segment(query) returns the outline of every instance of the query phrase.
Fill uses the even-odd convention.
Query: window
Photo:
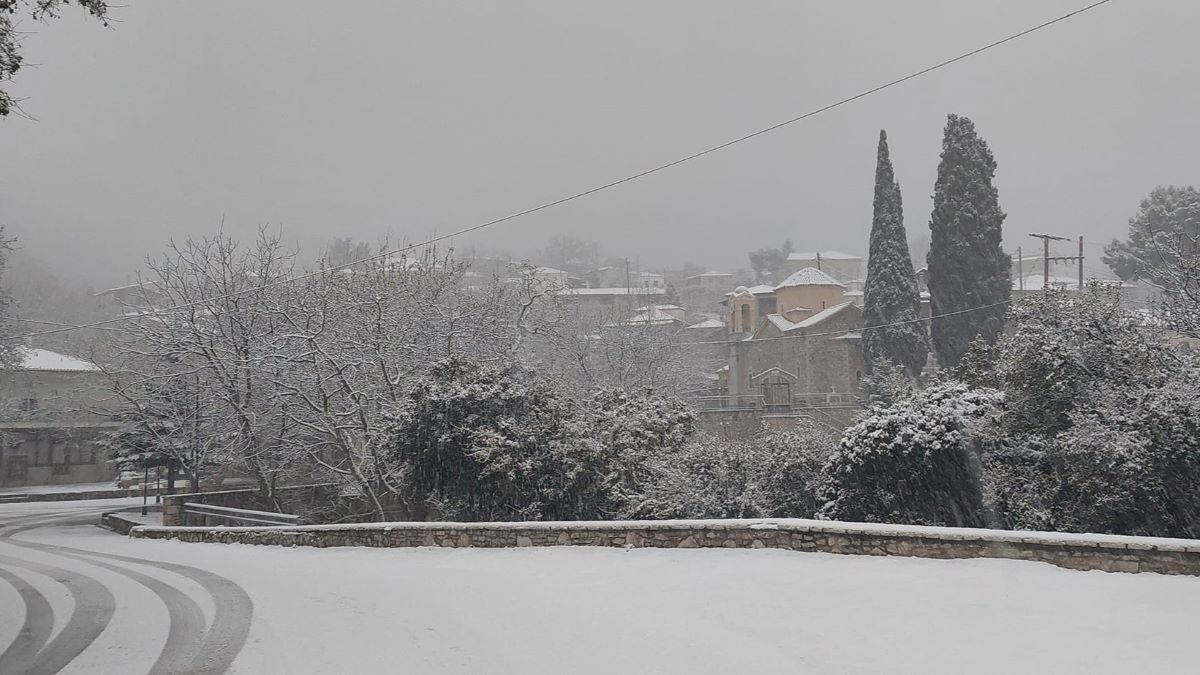
[[[8,480],[19,481],[26,479],[27,469],[27,459],[23,456],[10,456],[7,462]]]
[[[34,398],[23,398],[20,403],[20,410],[24,412],[35,412],[38,408],[38,399]]]

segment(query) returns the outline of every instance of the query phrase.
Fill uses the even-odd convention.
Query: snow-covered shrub
[[[1049,437],[1070,427],[1070,416],[1080,399],[1103,386],[1110,385],[1129,388],[1160,385],[1178,362],[1162,341],[1149,338],[1141,319],[1120,307],[1116,289],[1094,284],[1081,293],[1052,290],[1023,300],[1014,306],[1011,318],[1015,331],[1001,339],[995,372],[1006,395],[1005,430],[1012,435],[1035,434]]]
[[[817,495],[822,468],[835,448],[835,440],[828,432],[810,423],[802,423],[795,429],[779,430],[764,426],[749,442],[732,443],[710,436],[698,437],[675,453],[656,454],[650,464],[652,477],[645,487],[636,516],[668,518],[812,517],[819,504]]]
[[[452,359],[439,362],[408,394],[387,435],[392,460],[400,465],[416,501],[424,503],[433,517],[482,520],[609,519],[633,512],[656,456],[673,456],[689,440],[695,424],[694,415],[681,401],[656,396],[648,391],[629,393],[603,389],[577,406],[558,393],[545,378],[514,362],[501,367]]]
[[[839,438],[828,430],[804,419],[793,429],[780,430],[764,426],[750,442],[756,466],[758,490],[761,494],[766,516],[812,518],[822,504],[821,492],[824,467],[837,450]]]
[[[693,440],[675,454],[655,456],[648,467],[653,477],[644,484],[640,502],[630,515],[645,518],[736,518],[765,516],[766,507],[755,480],[757,476],[754,453],[748,444],[729,443],[710,435]]]
[[[643,491],[652,476],[654,459],[675,456],[694,434],[696,421],[694,412],[678,399],[659,396],[647,389],[631,392],[604,388],[595,392],[579,407],[573,430],[575,438],[569,452],[573,470],[581,475],[574,483],[576,494],[572,495],[576,518],[600,518],[625,517],[638,513]]]
[[[984,526],[986,522],[982,497],[981,426],[988,426],[997,414],[1000,395],[992,390],[972,389],[958,382],[936,384],[888,407],[876,409],[847,430],[826,469],[821,517],[838,520],[962,526]]]
[[[439,362],[409,391],[387,434],[391,458],[402,465],[416,500],[425,502],[437,516],[461,519],[496,520],[556,517],[572,473],[564,466],[570,435],[570,404],[558,398],[550,388],[516,365],[499,368],[450,359]]]
[[[1061,480],[1055,524],[1059,530],[1194,538],[1200,536],[1200,391],[1196,388],[1200,373],[1192,372],[1190,379],[1176,379],[1161,387],[1126,390],[1114,388],[1099,392],[1091,406],[1072,415],[1072,427],[1058,436],[1056,464]]]

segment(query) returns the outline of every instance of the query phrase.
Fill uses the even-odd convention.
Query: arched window
[[[747,332],[751,331],[750,308],[748,304],[743,304],[741,308],[741,317],[740,322],[741,332]]]

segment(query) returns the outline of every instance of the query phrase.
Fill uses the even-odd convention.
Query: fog
[[[130,0],[107,30],[74,6],[44,25],[24,19],[26,67],[8,87],[34,120],[13,116],[0,121],[0,217],[28,254],[83,282],[105,284],[128,280],[141,259],[173,237],[213,232],[223,220],[227,231],[243,237],[266,223],[310,249],[335,236],[416,241],[495,218],[662,163],[832,102],[1079,7],[1080,0],[801,2],[414,2],[339,3]],[[1027,232],[1044,231],[1100,242],[1122,233],[1139,200],[1157,184],[1194,184],[1200,136],[1194,132],[1200,72],[1193,41],[1200,5],[1170,0],[1115,2],[963,63],[662,173],[483,231],[457,242],[523,254],[556,234],[572,234],[651,267],[695,262],[719,270],[745,266],[745,251],[791,238],[798,248],[866,252],[878,130],[887,129],[912,239],[926,231],[942,128],[949,111],[972,117],[994,152],[1009,245],[1025,244]],[[1089,268],[1102,268],[1093,246]]]

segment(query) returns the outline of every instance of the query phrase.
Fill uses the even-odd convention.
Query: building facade
[[[16,487],[105,481],[116,478],[116,471],[99,442],[101,435],[117,426],[102,413],[108,404],[105,377],[93,363],[45,350],[21,348],[17,366],[0,370],[0,487]]]

